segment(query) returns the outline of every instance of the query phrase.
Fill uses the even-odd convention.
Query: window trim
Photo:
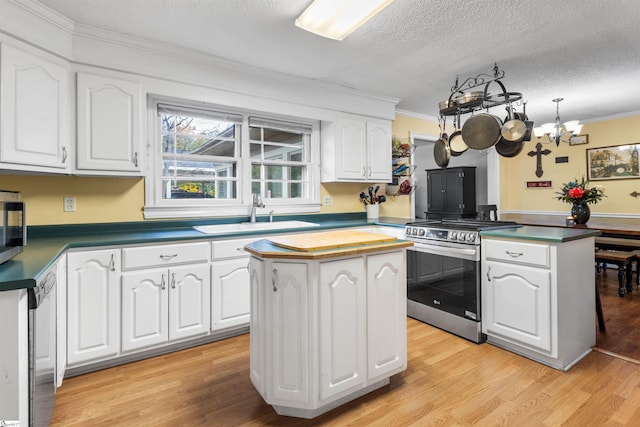
[[[264,199],[265,208],[257,208],[257,215],[268,215],[272,210],[274,214],[299,214],[320,212],[320,121],[286,116],[186,100],[178,100],[149,95],[148,102],[147,162],[148,168],[145,177],[145,205],[143,209],[144,219],[157,219],[249,216],[251,209],[251,159],[249,154],[249,126],[250,118],[256,116],[267,122],[284,126],[298,126],[298,129],[311,129],[309,152],[308,181],[308,196],[304,199]],[[158,108],[161,104],[165,108],[171,108],[175,111],[200,111],[210,117],[227,120],[237,117],[242,117],[241,128],[240,153],[237,165],[237,199],[181,199],[163,200],[161,196],[162,169],[161,171],[162,154],[158,147],[160,132]]]

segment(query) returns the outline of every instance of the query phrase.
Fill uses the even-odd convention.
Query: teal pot
[[[586,224],[590,217],[590,210],[587,204],[573,204],[571,211],[571,214],[574,218],[575,224]]]

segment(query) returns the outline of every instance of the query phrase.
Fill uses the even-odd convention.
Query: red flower
[[[579,187],[573,187],[575,188],[571,188],[568,192],[569,197],[571,197],[573,199],[578,199],[582,198],[585,193],[585,190]]]

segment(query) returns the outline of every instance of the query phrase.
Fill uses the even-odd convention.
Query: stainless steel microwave
[[[27,242],[27,233],[25,204],[22,200],[22,195],[18,192],[0,190],[0,265],[22,252]]]

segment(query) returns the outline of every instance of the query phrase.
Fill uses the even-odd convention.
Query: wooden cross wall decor
[[[548,149],[542,150],[542,143],[537,143],[535,151],[527,152],[530,157],[536,156],[536,170],[535,175],[539,178],[543,175],[542,164],[541,159],[542,161],[542,155],[547,155],[552,152]]]

